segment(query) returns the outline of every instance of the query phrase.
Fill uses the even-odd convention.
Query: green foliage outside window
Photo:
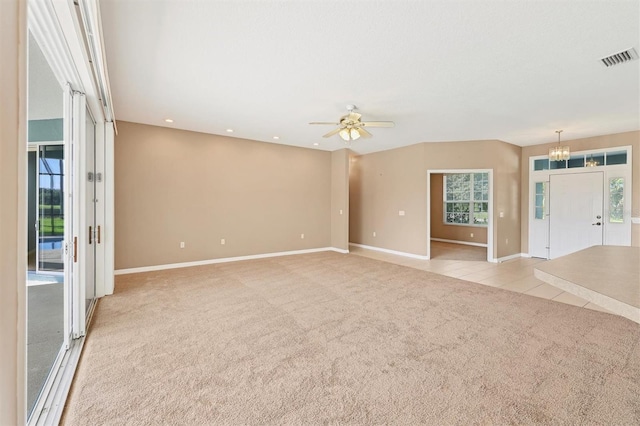
[[[624,219],[624,178],[614,178],[610,180],[610,186],[609,190],[610,194],[609,199],[610,206],[609,207],[609,223],[623,223]]]
[[[465,173],[463,174],[449,174],[444,176],[444,223],[449,224],[458,224],[487,226],[488,220],[489,182],[488,177],[488,173]]]

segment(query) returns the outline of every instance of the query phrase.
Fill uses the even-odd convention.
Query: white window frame
[[[487,199],[475,200],[474,181],[474,175],[479,173],[487,175],[487,180],[490,180],[487,172],[466,172],[462,173],[451,173],[443,175],[443,215],[442,220],[444,225],[478,227],[487,228],[489,224],[489,217],[486,224],[478,223],[474,223],[474,203],[489,203],[490,194],[489,188],[487,188]],[[470,196],[470,200],[455,200],[453,201],[447,200],[447,178],[451,175],[470,175],[470,188],[469,192]],[[469,223],[456,223],[447,221],[447,203],[458,203],[469,204]]]

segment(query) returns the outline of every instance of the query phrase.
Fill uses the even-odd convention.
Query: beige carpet
[[[100,300],[63,420],[67,425],[142,424],[399,424],[640,424],[640,326],[621,317],[515,293],[353,255],[325,252],[117,277],[116,294]]]

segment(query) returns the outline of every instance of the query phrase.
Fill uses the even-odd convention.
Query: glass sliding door
[[[95,19],[83,16],[96,5],[78,8],[78,2],[27,0],[28,31],[27,61],[27,116],[28,186],[28,232],[24,232],[28,240],[28,256],[26,340],[27,394],[26,412],[29,425],[56,424],[60,421],[66,396],[80,355],[87,326],[97,295],[102,293],[102,280],[96,280],[96,276],[105,277],[102,245],[104,241],[103,231],[97,226],[97,218],[105,223],[105,209],[96,207],[99,198],[112,198],[111,190],[107,194],[95,173],[96,152],[101,165],[100,171],[105,171],[105,119],[95,79],[96,70],[91,64],[93,52],[85,51],[99,32],[89,28]],[[110,124],[108,136],[109,144],[113,143]]]
[[[29,225],[28,236],[29,257],[33,257],[34,269],[27,272],[27,413],[29,419],[42,409],[41,401],[48,392],[69,345],[69,309],[68,301],[70,281],[65,278],[68,262],[65,253],[68,215],[65,206],[68,201],[67,158],[64,135],[67,117],[65,110],[65,94],[35,39],[30,34],[28,49],[28,98],[27,113],[28,125],[27,134],[29,157],[28,166],[29,184],[28,221]]]
[[[38,189],[37,243],[37,272],[44,271],[62,273],[64,269],[63,249],[64,231],[64,199],[63,195],[64,175],[64,146],[60,145],[40,145],[38,153],[38,177],[37,181]]]

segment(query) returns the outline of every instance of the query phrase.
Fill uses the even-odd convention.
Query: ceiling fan
[[[334,135],[339,134],[342,139],[347,142],[353,140],[358,140],[360,137],[367,138],[374,136],[366,130],[365,127],[394,127],[395,123],[391,121],[360,121],[362,115],[353,111],[358,108],[354,105],[347,105],[348,114],[340,118],[339,122],[311,122],[310,125],[334,125],[339,127],[322,136],[328,138]]]

